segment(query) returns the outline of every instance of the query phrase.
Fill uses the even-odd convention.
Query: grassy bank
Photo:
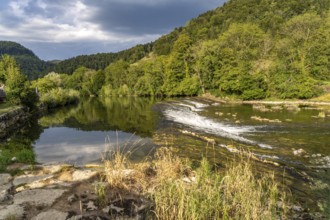
[[[15,163],[34,164],[35,162],[35,154],[32,147],[31,146],[31,140],[23,137],[15,137],[4,143],[0,143],[0,173],[6,171],[8,165]]]
[[[152,205],[150,209],[150,215],[159,219],[277,219],[275,218],[286,216],[286,199],[285,194],[280,191],[273,175],[267,175],[257,178],[254,174],[250,161],[240,160],[237,164],[233,164],[224,172],[220,172],[211,165],[206,159],[202,159],[196,169],[193,169],[189,160],[180,158],[172,154],[170,150],[166,148],[162,148],[156,154],[155,159],[141,164],[130,164],[126,156],[118,152],[114,153],[111,160],[106,160],[105,165],[106,177],[110,186],[114,189],[125,189],[148,198],[152,201]]]

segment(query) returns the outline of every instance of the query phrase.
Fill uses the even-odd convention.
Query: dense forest
[[[129,95],[152,96],[156,95],[175,96],[190,96],[208,92],[218,96],[226,97],[230,96],[245,100],[271,98],[292,99],[307,99],[320,95],[329,87],[330,71],[330,1],[326,0],[230,0],[221,7],[203,14],[187,23],[185,27],[177,28],[169,34],[163,36],[154,42],[144,45],[140,45],[118,53],[101,54],[81,56],[60,62],[49,69],[50,74],[33,82],[32,87],[38,87],[41,94],[55,93],[66,89],[78,91],[83,95]]]
[[[53,64],[39,59],[32,51],[17,43],[9,41],[0,41],[0,55],[8,54],[9,55],[15,58],[17,62],[20,66],[21,68],[21,72],[25,75],[30,79],[35,79],[44,76],[48,71],[48,70],[52,69]]]

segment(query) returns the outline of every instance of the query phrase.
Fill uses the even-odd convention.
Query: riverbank
[[[12,132],[18,129],[23,126],[32,115],[32,113],[28,111],[28,107],[18,106],[18,107],[12,108],[4,113],[3,112],[0,116],[0,139],[4,138],[10,134]]]
[[[66,164],[50,164],[31,166],[20,166],[21,174],[16,176],[8,174],[0,174],[0,219],[68,219],[72,220],[77,219],[179,219],[255,219],[294,218],[301,219],[318,217],[323,218],[321,214],[312,215],[298,205],[290,205],[289,195],[285,195],[278,187],[273,175],[266,175],[262,177],[256,177],[253,173],[250,163],[242,160],[228,168],[225,172],[221,173],[205,159],[200,162],[197,168],[193,169],[188,160],[180,158],[172,154],[168,148],[162,148],[156,155],[154,160],[136,164],[131,164],[126,156],[116,151],[104,164],[93,164],[83,167],[76,167]]]
[[[253,105],[257,104],[272,105],[298,105],[317,106],[330,106],[330,101],[326,101],[306,100],[279,100],[275,101],[265,100],[257,100],[245,101],[241,100],[227,99],[219,98],[208,93],[206,94],[204,94],[200,97],[205,98],[214,101],[222,103],[244,104],[249,104]]]

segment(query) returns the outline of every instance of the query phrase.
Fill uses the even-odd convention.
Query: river
[[[312,106],[282,105],[273,106],[261,105],[224,104],[200,98],[184,98],[166,99],[127,97],[115,97],[103,99],[93,98],[83,100],[77,105],[57,109],[29,124],[23,131],[25,135],[33,139],[33,148],[38,162],[45,163],[56,161],[65,162],[80,165],[93,162],[100,162],[106,151],[120,149],[128,153],[132,160],[139,161],[152,154],[159,146],[173,147],[178,154],[196,161],[205,155],[219,167],[223,167],[240,156],[242,151],[248,152],[255,164],[256,172],[261,175],[265,172],[269,173],[273,172],[283,185],[288,186],[296,198],[307,206],[326,206],[321,202],[327,202],[330,206],[330,108],[325,106]]]

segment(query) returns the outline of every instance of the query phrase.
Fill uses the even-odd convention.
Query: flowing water
[[[132,159],[138,161],[152,154],[155,148],[162,146],[174,147],[177,153],[183,156],[198,160],[203,156],[207,156],[216,164],[223,167],[244,151],[248,151],[251,156],[256,163],[256,172],[263,173],[275,172],[276,177],[290,188],[295,196],[307,205],[323,206],[317,203],[322,200],[330,204],[330,192],[329,188],[330,178],[330,108],[324,107],[298,106],[278,106],[223,104],[199,98],[183,98],[162,100],[130,97],[126,98],[88,99],[81,101],[78,105],[58,109],[40,118],[22,131],[34,141],[33,147],[37,158],[37,162],[44,163],[54,161],[60,161],[81,164],[100,161],[102,153],[107,150],[117,148],[125,148],[126,152],[130,152]]]

